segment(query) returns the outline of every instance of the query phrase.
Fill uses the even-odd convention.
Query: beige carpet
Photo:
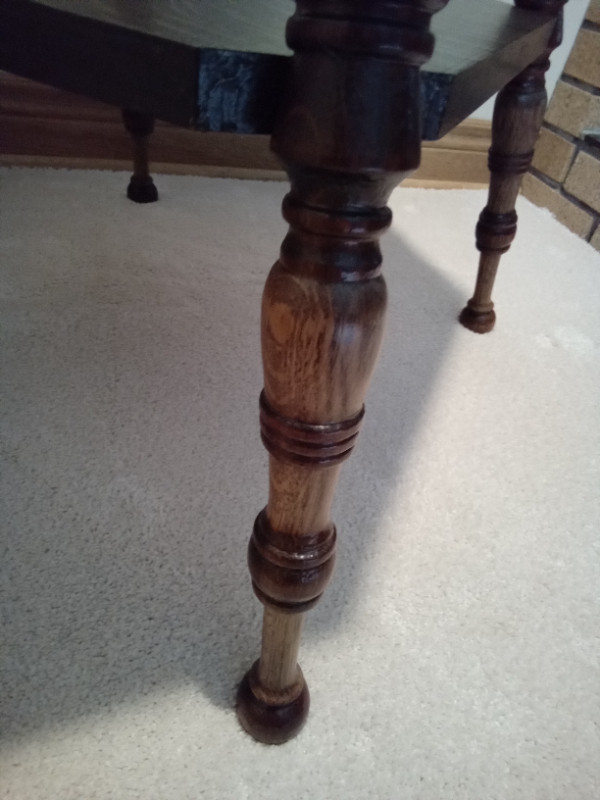
[[[321,604],[310,614],[300,659],[312,691],[311,719],[298,739],[278,749],[258,745],[239,729],[232,707],[236,682],[258,653],[260,608],[250,589],[244,554],[253,518],[266,498],[266,456],[258,438],[257,399],[261,384],[258,333],[260,289],[285,229],[278,212],[283,185],[159,176],[160,203],[139,207],[124,199],[124,174],[5,169],[1,171],[2,403],[2,742],[0,796],[11,800],[206,799],[593,800],[600,796],[600,255],[536,207],[520,201],[521,234],[503,263],[496,296],[499,321],[493,334],[479,338],[454,321],[469,292],[476,267],[472,230],[484,198],[481,192],[399,190],[393,197],[395,225],[384,241],[391,306],[386,341],[367,405],[367,418],[356,452],[344,471],[335,507],[340,541],[337,572]]]

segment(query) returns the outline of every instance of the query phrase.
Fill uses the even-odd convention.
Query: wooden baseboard
[[[0,163],[24,166],[42,166],[131,171],[131,143],[122,123],[119,109],[0,72]],[[200,133],[157,122],[151,143],[152,170],[156,173],[195,174],[223,177],[257,178],[271,180],[285,179],[285,175],[277,159],[269,150],[269,138],[265,136],[242,136],[231,134]],[[439,142],[424,142],[421,167],[405,184],[415,186],[426,186],[478,188],[486,185],[488,180],[487,159],[491,130],[489,121],[467,120]]]

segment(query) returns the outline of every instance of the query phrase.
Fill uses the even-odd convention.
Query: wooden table
[[[296,13],[285,26],[293,7],[282,0],[85,0],[0,0],[0,69],[121,107],[137,148],[132,198],[155,199],[144,146],[155,118],[204,131],[272,134],[272,147],[287,169],[292,188],[283,201],[283,215],[291,226],[265,285],[262,314],[264,388],[260,400],[260,432],[270,455],[269,503],[256,520],[247,553],[254,590],[264,607],[262,652],[239,686],[237,706],[241,724],[261,742],[285,742],[301,728],[308,710],[308,690],[296,660],[304,615],[318,600],[333,570],[336,533],[329,511],[341,463],[351,454],[364,412],[363,402],[381,340],[386,298],[378,239],[392,221],[386,202],[391,190],[419,165],[421,138],[440,138],[503,86],[494,120],[491,197],[477,227],[477,244],[482,253],[477,289],[461,320],[474,330],[488,330],[494,322],[491,288],[499,257],[508,247],[516,229],[514,205],[521,175],[529,165],[545,102],[544,77],[548,56],[559,40],[557,21],[564,0],[517,0],[518,9],[490,0],[439,0],[297,0]]]

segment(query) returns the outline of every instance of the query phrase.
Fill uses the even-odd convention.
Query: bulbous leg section
[[[307,685],[299,667],[297,668],[298,678],[294,685],[282,692],[268,692],[259,683],[259,663],[258,659],[244,677],[238,689],[236,703],[236,709],[239,721],[245,731],[258,741],[267,744],[283,744],[296,736],[302,728],[308,716],[310,698]]]

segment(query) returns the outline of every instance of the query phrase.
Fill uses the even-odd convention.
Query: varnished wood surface
[[[2,0],[0,7],[0,66],[12,72],[109,103],[152,112],[156,117],[179,125],[207,130],[246,133],[270,133],[283,93],[290,62],[284,38],[285,24],[294,6],[284,0],[149,0],[138,2],[118,0]],[[424,139],[436,139],[455,126],[519,72],[542,51],[552,30],[548,15],[516,9],[495,0],[453,0],[432,22],[437,44],[434,56],[423,72],[423,89],[426,100]]]
[[[120,109],[0,71],[0,162],[24,165],[49,165],[75,168],[131,170],[131,144],[122,123]],[[197,132],[157,121],[150,143],[151,169],[153,173],[200,174],[227,177],[286,178],[281,163],[270,150],[268,136]],[[488,185],[487,154],[490,145],[491,122],[468,119],[439,141],[424,143],[420,168],[409,180],[410,184],[453,188]]]
[[[566,0],[515,0],[518,6],[529,9],[534,8],[550,13],[555,21],[552,35],[545,50],[529,65],[500,91],[495,103],[492,132],[492,145],[489,152],[490,184],[487,204],[480,215],[476,230],[476,245],[480,253],[479,265],[474,294],[458,317],[463,326],[477,333],[487,333],[494,327],[496,318],[492,296],[495,279],[502,254],[509,249],[517,231],[517,215],[515,206],[522,178],[529,168],[546,107],[545,73],[550,65],[549,59],[553,49],[560,44],[563,29],[562,10]]]
[[[409,4],[396,0],[297,0],[296,11],[287,28],[287,41],[294,50],[292,72],[271,145],[285,166],[292,185],[281,210],[289,228],[263,291],[261,326],[264,386],[260,399],[261,438],[270,455],[268,504],[256,519],[248,550],[248,563],[255,593],[265,607],[260,661],[248,671],[238,691],[238,716],[245,729],[262,742],[284,741],[300,729],[307,711],[307,687],[295,662],[301,626],[286,615],[302,615],[317,602],[328,582],[334,567],[336,532],[330,513],[340,466],[352,452],[364,414],[364,400],[383,334],[386,296],[379,239],[392,222],[387,200],[394,186],[418,167],[421,147],[419,67],[431,56],[433,42],[428,21],[448,0],[417,0]]]
[[[117,0],[16,0],[21,4],[29,2],[87,18],[199,49],[213,49],[277,55],[292,55],[283,37],[286,24],[293,10],[293,4],[287,0],[146,0],[142,2]],[[533,30],[537,24],[536,14],[528,15],[495,0],[453,0],[432,20],[432,30],[436,38],[436,48],[430,63],[423,68],[425,72],[453,75],[494,54],[524,32]]]

